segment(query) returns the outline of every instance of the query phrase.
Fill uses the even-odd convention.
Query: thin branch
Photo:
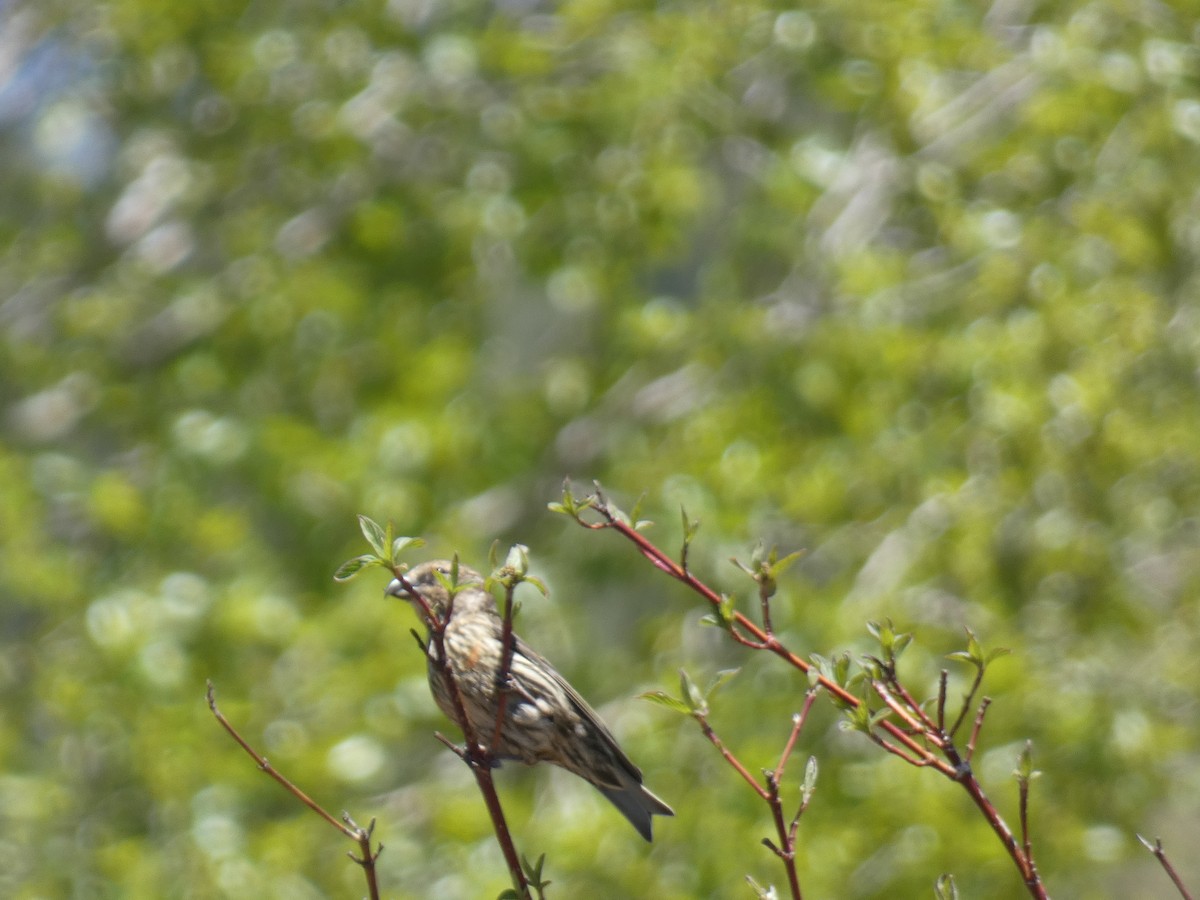
[[[599,522],[580,521],[583,526],[593,530],[613,529],[633,543],[640,553],[658,568],[700,595],[715,607],[720,608],[723,600],[718,594],[669,557],[639,532],[617,518],[609,509],[603,495],[597,492],[597,504],[592,507],[604,520]],[[812,667],[810,663],[789,651],[774,638],[738,611],[734,611],[732,620],[757,642],[756,648],[766,650],[780,657],[802,672],[807,673]],[[818,676],[818,680],[826,690],[843,702],[852,706],[858,706],[859,699],[844,688],[822,676]],[[738,639],[740,643],[749,644],[750,638]]]
[[[1049,897],[1027,850],[1018,842],[978,782],[968,762],[961,757],[950,738],[961,725],[981,682],[982,672],[978,674],[966,696],[964,705],[948,735],[941,727],[945,717],[945,689],[939,690],[939,707],[937,727],[915,702],[910,708],[918,711],[917,715],[905,710],[906,700],[892,696],[887,688],[881,693],[890,708],[913,730],[912,734],[896,723],[884,720],[867,731],[869,738],[888,752],[915,766],[932,768],[963,786],[994,832],[1017,867],[1031,896],[1037,900]],[[699,595],[720,611],[723,606],[723,598],[671,558],[616,514],[597,485],[595,494],[573,514],[578,523],[589,530],[613,529],[633,543],[638,552],[655,566]],[[728,618],[728,631],[733,641],[749,648],[770,652],[803,673],[826,690],[843,708],[858,709],[864,701],[833,680],[813,670],[813,665],[792,652],[767,630],[756,625],[740,612],[734,611]],[[934,744],[946,758],[940,759],[918,740],[917,735]],[[600,517],[600,521],[586,521],[581,515],[588,508]],[[968,747],[973,753],[977,728]],[[887,734],[887,738],[876,733],[875,728]],[[982,709],[976,722],[981,724]]]
[[[633,543],[640,553],[654,565],[701,596],[716,608],[721,609],[722,597],[677,563],[635,529],[615,516],[598,488],[591,508],[603,519],[599,522],[589,522],[576,518],[582,526],[591,530],[613,529]],[[738,611],[732,613],[733,623],[752,636],[753,640],[739,635],[731,628],[730,633],[734,640],[745,646],[770,652],[805,674],[809,674],[813,667],[810,663],[792,652],[772,635],[767,633]],[[814,674],[815,681],[840,702],[851,707],[858,707],[862,700],[824,675]],[[929,752],[893,723],[885,722],[879,726],[888,731],[895,740],[917,756],[924,756]],[[943,774],[953,775],[952,769],[947,768]]]
[[[802,900],[801,889],[795,863],[795,849],[792,833],[784,819],[780,794],[778,773],[768,771],[766,778],[768,789],[768,800],[776,830],[782,846],[777,848],[769,839],[764,838],[763,843],[775,852],[783,862],[788,878],[791,895],[795,900]]]
[[[439,732],[435,732],[434,737],[456,755],[465,763],[471,765],[468,748],[465,746],[459,746],[452,740]]]
[[[768,641],[749,638],[739,633],[736,629],[741,623],[738,619],[739,613],[734,612],[734,617],[728,632],[730,636],[735,642],[749,649],[763,651],[768,651],[772,649]]]
[[[709,724],[706,717],[698,713],[694,716],[699,723],[705,736],[717,749],[731,766],[735,769],[757,794],[765,800],[770,798],[768,791],[762,787],[730,750],[728,750]]]
[[[514,649],[513,626],[513,595],[516,585],[506,585],[502,632],[502,653],[500,669],[497,674],[495,689],[497,693],[497,710],[491,742],[489,746],[489,754],[494,756],[499,748],[507,708],[508,686]]]
[[[763,631],[768,635],[773,635],[773,629],[770,611],[770,595],[768,592],[768,586],[764,581],[759,583],[759,589],[762,623]]]
[[[1158,860],[1164,870],[1175,886],[1183,900],[1193,900],[1192,895],[1189,891],[1169,860],[1160,838],[1156,838],[1153,845],[1139,834],[1138,839]]]
[[[583,526],[592,530],[613,529],[632,542],[641,554],[658,568],[685,585],[720,610],[723,598],[673,560],[635,529],[614,515],[598,487],[592,507],[604,520],[592,523],[577,519]],[[775,654],[805,674],[809,675],[812,665],[789,650],[772,635],[768,634],[736,610],[732,616],[733,624],[742,628],[754,638],[754,642],[739,635],[731,628],[730,633],[738,643]],[[817,673],[814,680],[845,705],[855,708],[861,704],[860,699],[837,683]],[[879,727],[889,732],[894,739],[918,757],[925,757],[929,752],[901,729],[890,722],[882,722]],[[944,774],[953,776],[953,769],[946,768]],[[936,765],[937,761],[931,760],[924,765]]]
[[[492,775],[494,759],[489,748],[481,744],[468,718],[460,687],[446,653],[445,632],[453,611],[454,595],[451,594],[444,618],[436,616],[422,596],[404,577],[403,571],[396,569],[394,574],[401,582],[407,593],[419,603],[429,625],[434,654],[429,657],[447,688],[457,722],[464,735],[465,748],[462,752],[452,747],[468,766],[475,778],[488,810],[495,833],[515,888],[525,900],[532,900],[527,878],[520,864],[520,858],[512,839],[496,789]],[[451,746],[443,736],[438,735],[439,739]]]
[[[371,820],[367,828],[360,828],[346,813],[339,821],[275,768],[245,740],[219,709],[215,697],[215,687],[210,679],[207,683],[206,698],[211,711],[218,722],[230,736],[255,762],[259,768],[305,805],[348,838],[358,843],[361,855],[348,854],[352,860],[361,866],[365,874],[371,900],[380,900],[375,863],[383,848],[381,843],[375,851],[371,851],[371,842],[376,820]]]
[[[962,707],[958,715],[954,724],[950,729],[949,734],[953,737],[961,726],[969,710],[973,703],[973,700],[981,684],[984,673],[984,667],[981,665],[976,667],[976,673],[971,686],[968,692],[964,697]]]
[[[1026,859],[1032,861],[1033,857],[1028,821],[1029,779],[1023,777],[1019,782],[1019,818],[1024,854]]]
[[[347,852],[347,857],[365,870],[369,882],[375,881],[375,861],[384,849],[381,842],[372,855],[370,848],[370,841],[376,825],[376,819],[372,818],[365,829],[361,828],[349,814],[344,812],[342,816],[342,821],[357,834],[361,855],[356,855],[352,852]],[[378,897],[378,890],[376,885],[372,898]]]
[[[939,732],[944,733],[945,727],[945,709],[948,686],[948,670],[942,669],[939,674],[936,714],[937,728]]]
[[[1013,835],[1011,831],[974,776],[969,766],[964,763],[964,774],[959,780],[975,804],[979,808],[990,825],[1015,863],[1030,894],[1037,900],[1048,900],[1048,896],[1031,858],[1027,857]]]
[[[991,702],[991,698],[985,696],[980,704],[967,745],[965,758],[968,762],[972,760],[976,748],[978,737],[981,731],[986,712]]]
[[[891,691],[902,700],[905,707],[911,711],[913,717],[921,723],[920,730],[925,733],[935,733],[939,731],[937,724],[926,712],[924,706],[914,698],[910,692],[898,681],[894,665],[888,667],[887,683]],[[934,740],[935,745],[941,746],[940,740]]]
[[[807,712],[811,708],[815,693],[810,691],[806,696],[805,704],[802,712],[792,716],[793,726],[788,739],[780,756],[780,760],[774,771],[778,778],[782,779],[786,764],[789,759],[799,735],[805,723]]]
[[[789,824],[785,822],[780,793],[780,786],[784,769],[815,699],[816,689],[808,691],[802,712],[793,716],[793,725],[775,771],[764,771],[766,787],[761,786],[740,761],[721,741],[709,724],[705,715],[700,712],[693,713],[704,734],[728,762],[757,794],[768,803],[779,840],[778,845],[769,838],[763,838],[762,843],[772,851],[783,863],[786,871],[793,900],[803,900],[798,874],[795,865],[795,839],[799,817],[803,810],[803,804]]]
[[[921,768],[931,767],[939,768],[945,764],[933,757],[919,756],[913,756],[906,750],[881,737],[872,731],[869,736],[872,741],[886,751],[898,757],[914,767]]]
[[[812,688],[807,693],[801,712],[793,717],[793,729],[788,742],[782,754],[776,772],[778,777],[782,779],[782,773],[794,747],[796,741],[806,722],[811,709],[815,701],[818,688]],[[794,850],[799,821],[806,809],[811,798],[811,786],[807,786],[802,794],[802,799],[789,825],[787,836],[788,845]]]
[[[871,680],[871,686],[892,712],[904,721],[911,728],[911,733],[921,735],[942,750],[943,743],[937,733],[930,733],[932,724],[926,718],[924,722],[913,716],[913,709],[920,711],[918,707],[913,707],[907,699],[902,701],[895,697],[887,684],[876,680]],[[927,750],[923,750],[922,756],[928,756],[932,758],[932,754]],[[888,723],[881,723],[881,727]]]

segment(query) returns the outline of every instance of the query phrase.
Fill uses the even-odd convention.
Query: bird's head
[[[420,594],[435,615],[443,618],[449,605],[451,596],[451,586],[460,589],[470,587],[482,589],[484,582],[483,575],[460,563],[457,568],[457,582],[454,582],[454,564],[449,560],[434,560],[423,563],[403,574],[404,582],[397,578],[390,582],[385,593],[409,602],[420,610],[405,582]]]

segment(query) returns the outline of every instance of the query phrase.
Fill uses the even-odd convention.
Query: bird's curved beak
[[[400,579],[393,579],[388,585],[385,591],[385,595],[395,597],[406,601],[410,596],[409,592],[405,587],[403,583]]]

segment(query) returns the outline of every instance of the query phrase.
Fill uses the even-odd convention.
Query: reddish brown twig
[[[357,825],[347,813],[343,813],[341,822],[277,770],[245,740],[219,709],[215,699],[215,686],[208,680],[206,695],[209,708],[219,723],[232,738],[256,763],[259,769],[269,776],[300,801],[348,838],[359,844],[360,856],[350,853],[346,854],[364,870],[371,900],[378,900],[379,895],[375,863],[383,848],[382,843],[372,852],[371,843],[375,822],[374,818],[365,829]]]
[[[773,849],[784,863],[793,897],[801,900],[799,880],[795,864],[797,832],[800,818],[806,809],[811,795],[811,785],[806,785],[801,802],[789,823],[785,824],[780,791],[784,770],[817,696],[815,688],[807,693],[801,712],[793,716],[793,727],[775,770],[765,774],[770,793],[769,802],[781,847],[777,848],[764,839],[764,844]],[[815,765],[815,759],[810,759],[810,767]]]
[[[959,714],[955,722],[951,727],[948,732],[951,737],[956,735],[970,709],[973,700],[978,691],[982,681],[983,673],[983,668],[977,669],[971,686],[964,700]]]
[[[635,544],[640,553],[657,567],[701,596],[716,608],[722,607],[722,597],[694,576],[684,567],[674,561],[627,522],[622,521],[615,516],[601,494],[597,493],[595,502],[591,507],[602,517],[602,521],[593,522],[577,519],[584,527],[592,530],[613,529]],[[808,661],[793,653],[774,636],[758,626],[739,611],[733,611],[732,616],[733,624],[751,637],[731,631],[731,635],[736,641],[754,649],[767,650],[807,675],[813,667]],[[859,698],[823,675],[814,673],[815,680],[831,695],[851,708],[862,703]],[[897,728],[890,726],[895,729],[894,737],[918,756],[932,756],[927,751]],[[931,757],[929,764],[937,767],[938,760]],[[944,774],[954,774],[947,769]]]
[[[990,697],[984,697],[980,704],[966,748],[965,759],[969,762],[973,757],[986,712],[991,702]]]
[[[1138,839],[1157,859],[1175,886],[1183,900],[1192,900],[1192,895],[1189,891],[1169,860],[1160,838],[1156,838],[1153,844],[1139,834]]]
[[[468,765],[482,795],[515,890],[526,900],[532,900],[527,879],[505,818],[492,775],[495,759],[493,748],[497,745],[503,705],[499,709],[496,731],[490,745],[480,743],[469,721],[462,695],[445,650],[445,630],[453,614],[454,597],[452,593],[443,618],[437,616],[424,598],[407,580],[401,567],[395,567],[393,573],[420,608],[426,622],[429,626],[434,652],[425,651],[447,686],[458,724],[463,733],[465,745],[461,752],[442,736],[437,736],[455,751]],[[511,597],[506,613],[504,660],[501,676],[506,678],[512,652]],[[502,690],[499,703],[503,704],[505,694]]]
[[[977,674],[961,710],[949,731],[944,728],[944,688],[939,693],[937,721],[933,721],[906,692],[896,695],[894,678],[888,679],[884,665],[884,677],[871,679],[871,686],[903,724],[870,717],[870,724],[863,729],[877,745],[915,766],[929,768],[962,785],[1012,859],[1030,895],[1037,900],[1047,900],[1048,895],[1035,866],[1030,847],[1018,841],[975,777],[970,763],[986,703],[980,709],[965,759],[952,741],[978,689],[982,674]],[[752,649],[768,651],[809,677],[810,681],[821,686],[843,708],[863,714],[862,701],[781,643],[770,628],[769,608],[764,597],[764,625],[760,627],[738,611],[728,611],[725,599],[691,574],[685,562],[678,563],[640,533],[637,525],[609,503],[597,485],[594,494],[577,503],[566,489],[563,503],[555,506],[589,530],[613,530],[632,543],[649,562],[702,597],[723,617],[727,632],[735,642]],[[590,509],[599,519],[584,518]]]
[[[1032,846],[1029,828],[1028,817],[1029,784],[1027,780],[1021,780],[1019,784],[1019,819],[1022,837],[1022,848],[1027,858],[1033,859]]]
[[[801,712],[793,716],[793,726],[774,770],[764,770],[764,784],[760,784],[733,752],[729,750],[712,729],[705,711],[697,710],[692,713],[706,737],[718,750],[726,761],[769,806],[779,843],[763,837],[762,843],[782,861],[788,878],[791,898],[802,900],[801,886],[795,864],[798,823],[807,806],[811,788],[805,791],[801,804],[790,821],[785,820],[780,789],[784,771],[815,699],[816,689],[808,691]]]
[[[513,594],[515,585],[506,584],[504,610],[502,628],[502,655],[500,668],[497,675],[495,689],[498,693],[497,700],[497,709],[491,742],[489,746],[489,753],[494,756],[499,746],[506,713],[508,696],[508,685],[514,649],[513,628]]]

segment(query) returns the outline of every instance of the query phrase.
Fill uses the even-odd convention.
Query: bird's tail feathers
[[[638,782],[630,778],[621,788],[614,788],[602,785],[596,785],[597,789],[620,811],[637,830],[646,841],[652,841],[652,815],[673,816],[674,812],[671,807]]]

